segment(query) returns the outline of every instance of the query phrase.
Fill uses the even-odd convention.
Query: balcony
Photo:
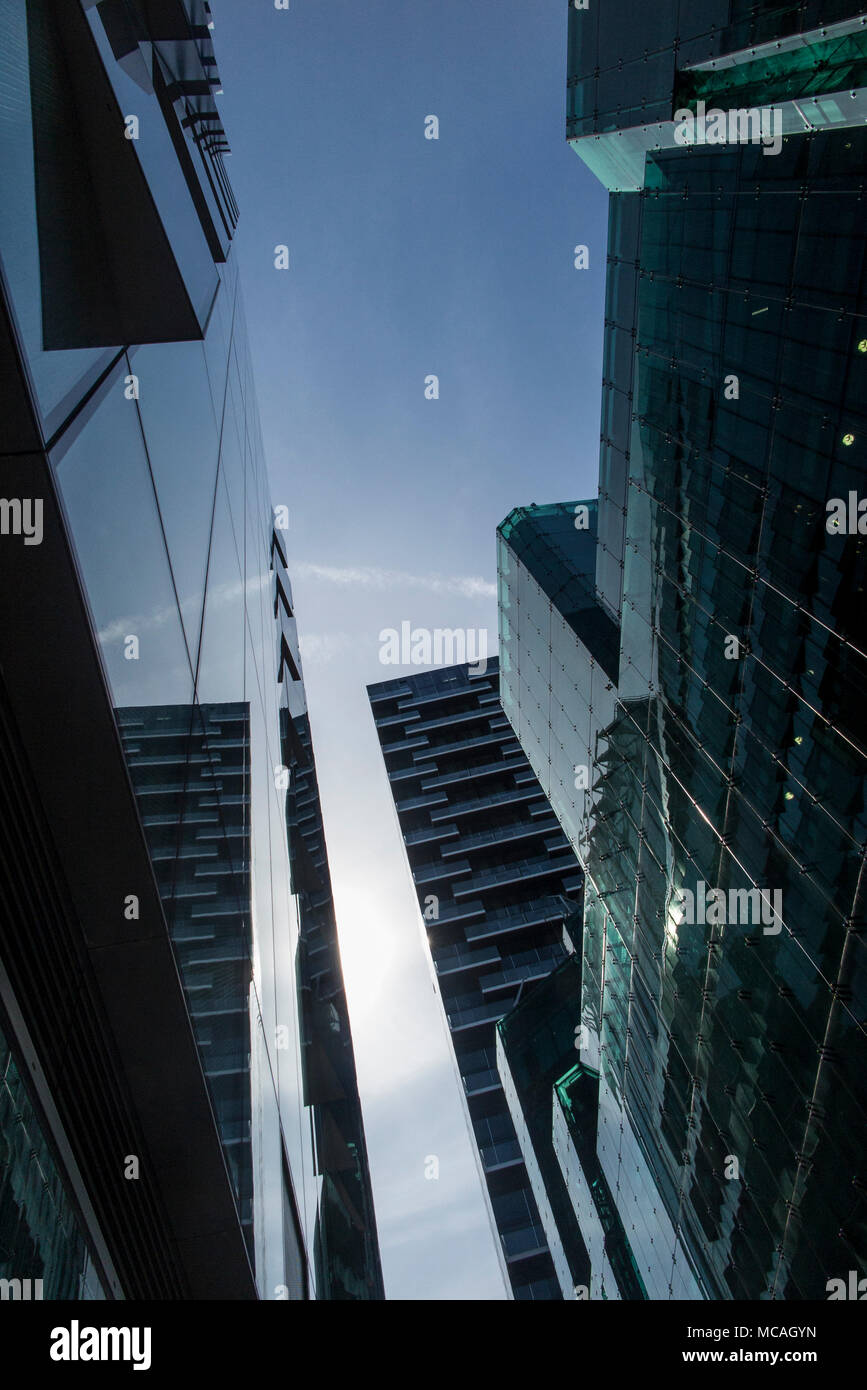
[[[425,736],[415,736],[415,730],[413,730],[413,736],[407,737],[397,742],[381,745],[381,750],[384,756],[395,753],[429,747],[431,741]]]
[[[397,724],[404,724],[418,720],[420,716],[414,711],[409,710],[404,713],[385,716],[375,719],[375,726],[377,729],[390,727]]]
[[[426,826],[414,831],[409,832],[404,835],[404,841],[407,847],[413,845],[429,843],[454,837],[458,835],[457,826],[449,824],[440,826]]]
[[[452,860],[447,863],[439,862],[426,865],[413,872],[413,881],[417,884],[425,884],[443,879],[447,879],[460,874],[470,872],[471,866],[468,860]]]
[[[432,776],[429,780],[422,782],[422,790],[426,791],[457,783],[476,780],[493,775],[510,773],[517,774],[526,767],[526,759],[522,753],[502,760],[467,769],[453,771]],[[430,772],[436,774],[436,768],[418,768],[414,774],[427,776]],[[534,774],[530,772],[529,777],[533,778]]]
[[[465,935],[468,941],[497,937],[535,925],[554,922],[560,924],[572,909],[569,899],[559,895],[548,895],[530,904],[500,910],[493,914],[485,915],[482,908],[483,921],[465,926]]]
[[[552,814],[546,818],[535,821],[520,821],[510,825],[494,828],[461,838],[458,846],[451,850],[444,850],[444,857],[450,853],[467,852],[473,849],[488,847],[497,844],[514,842],[559,830],[559,824]],[[454,833],[458,834],[456,826],[452,826]]]
[[[501,1241],[507,1261],[513,1263],[545,1253],[548,1248],[544,1228],[539,1224],[533,1223],[513,1231],[501,1233]]]
[[[540,789],[536,786],[532,788],[501,791],[488,796],[473,798],[462,802],[452,803],[444,812],[432,813],[431,820],[435,821],[443,816],[458,817],[477,813],[493,807],[539,801],[539,810],[544,814],[550,814],[549,808]],[[531,808],[531,814],[535,813]]]
[[[430,745],[428,739],[419,740],[419,744],[423,743],[428,746],[427,751],[421,754],[413,754],[414,759],[422,760],[426,757],[440,759],[444,757],[462,753],[485,746],[502,746],[509,755],[520,751],[520,744],[513,734],[505,738],[498,732],[490,732],[463,740]]]
[[[444,793],[436,795],[417,796],[403,801],[396,801],[395,805],[398,815],[417,809],[422,809],[432,806],[447,806],[448,798]],[[432,815],[430,820],[434,821],[436,817]],[[448,810],[444,813],[448,815]]]
[[[450,1031],[454,1033],[471,1027],[498,1022],[511,1006],[511,1001],[496,1001],[468,1008],[458,1009],[446,1012]]]
[[[385,701],[403,697],[412,696],[413,692],[411,686],[404,684],[398,684],[394,688],[386,689],[378,689],[375,687],[368,687],[368,694],[371,705]]]
[[[480,1154],[485,1172],[490,1172],[523,1163],[523,1158],[519,1144],[514,1138],[480,1146]]]
[[[492,1068],[468,1074],[462,1078],[466,1096],[470,1097],[501,1089],[502,1084],[498,1072]]]
[[[431,922],[429,926],[435,926],[439,924],[465,921],[469,918],[485,916],[485,910],[481,900],[476,899],[463,903],[448,903],[439,907],[438,917]]]
[[[500,866],[476,875],[453,891],[456,898],[466,894],[478,894],[490,889],[557,874],[563,875],[573,869],[576,874],[580,874],[580,867],[573,853],[565,853],[541,856]]]
[[[466,723],[488,721],[496,718],[496,714],[478,708],[474,708],[459,714],[444,714],[431,719],[425,720],[417,726],[420,732],[430,732],[439,729],[451,728]]]
[[[509,966],[481,977],[479,982],[483,995],[522,983],[545,978],[564,957],[564,951],[558,946],[546,951],[538,951],[536,960]]]
[[[482,682],[483,678],[474,681],[460,684],[456,683],[450,687],[445,686],[439,690],[426,695],[418,695],[408,688],[405,694],[411,698],[401,701],[399,708],[413,708],[431,704],[461,696],[471,695],[475,696],[480,689],[489,691],[493,689],[489,681]]]
[[[404,780],[415,779],[421,776],[437,773],[436,765],[432,765],[425,767],[420,766],[392,771],[388,770],[388,778],[391,783]],[[422,787],[423,791],[427,789],[423,782]]]
[[[496,710],[476,709],[468,709],[462,714],[441,714],[435,719],[425,719],[418,727],[418,731],[428,734],[440,728],[453,728],[460,724],[469,724],[488,723],[491,728],[495,727],[501,730],[509,730],[512,738],[511,725],[504,715]]]
[[[495,947],[489,947],[472,950],[460,945],[435,948],[434,957],[434,964],[437,974],[441,976],[457,974],[464,970],[475,969],[489,965],[502,963],[499,953]]]

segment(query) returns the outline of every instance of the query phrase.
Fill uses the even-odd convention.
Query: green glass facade
[[[694,107],[698,99],[704,99],[708,106],[751,106],[822,97],[831,92],[845,92],[852,102],[851,91],[862,84],[867,49],[867,30],[860,27],[828,38],[815,35],[813,41],[779,51],[773,44],[774,51],[737,64],[710,64],[679,74],[675,97],[676,107]]]
[[[850,0],[795,0],[781,5],[753,0],[663,0],[650,6],[639,0],[612,0],[604,6],[569,7],[567,78],[567,137],[574,150],[612,192],[642,188],[648,152],[676,146],[675,112],[695,109],[701,99],[710,110],[776,108],[783,134],[826,128],[858,128],[867,118],[867,82],[865,78],[865,27],[861,7]]]
[[[576,503],[515,510],[500,528],[501,688],[504,707],[586,871],[581,980],[573,1021],[585,1028],[579,1066],[599,1076],[597,1154],[649,1298],[824,1299],[827,1282],[867,1263],[864,1155],[867,985],[864,942],[865,778],[865,538],[855,527],[827,526],[829,501],[865,492],[867,329],[862,191],[867,132],[849,128],[786,136],[776,157],[752,145],[644,150],[639,187],[611,196],[598,503],[587,502],[589,532],[576,530]],[[570,12],[570,91],[590,90],[581,72],[594,64],[613,75],[608,97],[600,74],[592,99],[597,125],[635,126],[643,88],[626,61],[616,80],[609,52],[647,47],[681,70],[711,57],[690,39],[674,49],[674,6],[642,8],[634,38],[621,24],[631,6],[597,7],[595,40],[579,30],[587,14]],[[735,7],[712,43],[735,71],[740,50],[833,22],[852,25],[853,6]],[[618,669],[612,673],[598,635],[606,618],[618,632]],[[563,1086],[556,1140],[565,1157],[571,1129]],[[660,99],[670,121],[681,88],[672,69]],[[759,916],[761,892],[780,904],[779,920]],[[576,591],[595,601],[596,615],[576,617]],[[707,913],[698,906],[714,888],[724,894]]]
[[[624,1008],[631,992],[628,945],[599,931],[600,913],[615,887],[627,899],[629,866],[618,863],[608,843],[594,856],[595,802],[604,794],[606,771],[612,751],[606,736],[618,710],[617,670],[608,670],[613,639],[618,655],[617,628],[594,589],[593,558],[603,558],[596,501],[516,508],[498,529],[501,702],[545,793],[585,870],[584,925],[571,925],[569,935],[582,962],[558,981],[560,1064],[546,1056],[514,1072],[507,1048],[504,1084],[529,1171],[549,1172],[552,1128],[548,1123],[520,1126],[520,1115],[534,1114],[538,1101],[528,1079],[551,1068],[545,1082],[552,1088],[570,1073],[579,1058],[590,1080],[582,1086],[582,1147],[564,1141],[560,1101],[550,1094],[559,1172],[566,1183],[570,1208],[557,1200],[559,1177],[553,1179],[549,1201],[539,1204],[553,1251],[569,1240],[569,1224],[577,1223],[590,1259],[589,1279],[574,1280],[595,1298],[695,1299],[703,1296],[689,1257],[658,1193],[649,1147],[625,1120],[622,1070],[625,1036],[612,1017],[615,1007]],[[623,1252],[644,1293],[615,1276],[607,1251],[610,1244]],[[533,1054],[546,1035],[521,1041],[527,1027],[519,1013],[503,1038]],[[617,1223],[602,1224],[606,1192],[617,1194]],[[588,1133],[595,1135],[595,1160],[587,1155]],[[600,1001],[603,981],[610,993]],[[561,1288],[567,1283],[560,1265]]]

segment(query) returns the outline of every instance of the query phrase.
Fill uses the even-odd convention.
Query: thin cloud
[[[127,633],[137,634],[144,630],[161,627],[177,618],[179,607],[175,604],[169,604],[146,614],[141,613],[116,618],[98,630],[98,638],[102,644],[125,639]],[[249,597],[269,587],[269,577],[252,576],[245,585],[241,581],[212,584],[208,590],[208,607],[212,609],[237,600],[246,592]],[[180,609],[185,618],[197,616],[201,612],[202,596],[200,592],[191,595],[181,602]]]
[[[373,566],[340,567],[301,562],[292,565],[293,576],[314,579],[339,585],[382,591],[397,589],[417,588],[434,593],[456,595],[469,598],[495,598],[497,593],[496,585],[478,576],[452,576],[420,575],[402,571],[385,569]]]
[[[360,645],[358,637],[348,633],[338,632],[334,633],[299,633],[299,643],[302,659],[306,665],[329,663],[343,656]]]

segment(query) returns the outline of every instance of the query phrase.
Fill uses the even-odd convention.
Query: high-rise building
[[[213,94],[220,87],[204,0],[124,1],[0,0],[0,260],[0,383],[4,404],[0,472],[0,1260],[4,1297],[204,1299],[363,1299],[383,1297],[370,1182],[315,773],[281,513],[272,510],[231,238],[238,215],[222,157],[228,147]]]
[[[867,159],[865,21],[855,4],[711,4],[570,7],[568,138],[611,189],[599,500],[515,509],[499,528],[502,704],[586,873],[580,989],[572,976],[581,1070],[553,1083],[554,1149],[575,1209],[588,1213],[587,1130],[648,1298],[826,1299],[831,1282],[867,1268],[865,876],[865,532],[857,506],[865,491],[867,328],[862,186]],[[600,1265],[599,1222],[584,1229],[592,1266],[591,1297],[611,1296]],[[598,1114],[579,1094],[598,1085]]]
[[[500,707],[497,659],[488,659],[485,670],[467,665],[436,669],[371,685],[368,692],[464,1092],[469,1117],[512,1291],[517,1299],[559,1299],[560,1287],[497,1070],[495,1025],[532,985],[550,973],[572,948],[563,927],[581,893],[581,876],[576,860]],[[571,1246],[576,1281],[583,1277],[586,1259],[579,1237]]]

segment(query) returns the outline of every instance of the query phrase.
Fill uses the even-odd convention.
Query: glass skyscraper
[[[432,959],[511,1289],[516,1299],[559,1299],[561,1290],[497,1068],[495,1025],[537,981],[544,979],[573,949],[563,925],[581,896],[581,874],[575,858],[500,707],[497,660],[488,660],[484,672],[465,665],[430,670],[367,687],[395,806],[414,881]],[[586,1254],[577,1234],[570,1247],[576,1280],[585,1276]]]
[[[606,1269],[603,1212],[590,1198],[597,1163],[616,1208],[612,1240],[624,1239],[647,1298],[826,1299],[829,1280],[864,1274],[867,1251],[865,975],[865,535],[856,506],[865,492],[867,329],[862,186],[867,157],[864,23],[854,4],[726,4],[609,4],[569,10],[568,138],[610,189],[599,499],[516,509],[498,528],[502,704],[586,873],[580,975],[571,978],[577,1059],[560,1024],[561,1078],[551,1080],[552,1131],[527,1138],[547,1164],[552,1147],[592,1260],[590,1297],[642,1297]],[[748,122],[721,144],[702,119],[752,107],[779,110],[780,148],[744,137]],[[518,1017],[501,1025],[505,1052],[521,1056]],[[537,1033],[553,1078],[550,1035],[529,1017],[524,1042]],[[532,1116],[535,1098],[524,1082],[523,1109]]]
[[[44,1298],[363,1299],[383,1297],[371,1191],[304,690],[282,513],[272,510],[231,239],[238,213],[222,159],[227,146],[213,94],[220,84],[204,0],[125,4],[0,0],[2,523],[0,542],[0,899],[0,1274],[21,1297],[16,1281],[41,1280]]]

